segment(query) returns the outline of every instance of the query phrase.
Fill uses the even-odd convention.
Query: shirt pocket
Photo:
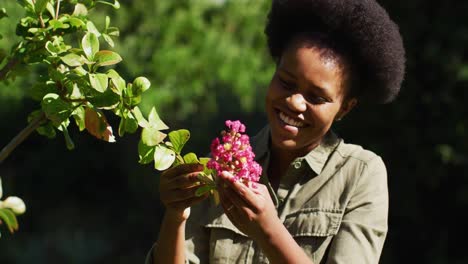
[[[224,213],[223,214],[204,226],[209,229],[210,259],[210,263],[246,263],[249,257],[249,251],[251,247],[252,240],[234,226]]]
[[[285,217],[284,224],[290,233],[299,245],[314,262],[320,261],[324,256],[328,247],[330,244],[333,236],[337,234],[342,220],[343,210],[339,209],[305,208],[290,214]]]

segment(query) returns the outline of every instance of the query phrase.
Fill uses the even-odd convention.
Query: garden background
[[[462,244],[452,244],[449,251],[449,226],[456,236],[464,237],[462,211],[468,204],[468,183],[466,178],[468,161],[468,65],[466,48],[468,41],[468,1],[426,1],[420,0],[398,1],[380,1],[400,27],[407,52],[407,74],[401,92],[396,101],[388,105],[360,106],[336,126],[335,130],[348,142],[359,144],[381,155],[386,162],[389,176],[390,200],[389,234],[384,247],[381,263],[437,263],[467,263],[468,257],[461,248]],[[208,153],[211,139],[221,130],[225,119],[241,119],[247,126],[249,134],[254,135],[266,122],[263,112],[265,90],[274,69],[266,50],[263,29],[270,0],[208,0],[198,1],[142,0],[138,1],[122,0],[120,11],[102,7],[93,12],[94,20],[103,24],[107,14],[121,31],[115,47],[124,60],[117,67],[127,80],[142,74],[151,80],[152,85],[141,106],[147,114],[152,104],[156,106],[161,117],[172,129],[188,128],[193,136],[184,150],[201,154]],[[16,195],[23,198],[27,206],[26,214],[19,216],[20,230],[12,236],[2,225],[0,243],[0,263],[143,263],[147,251],[156,239],[163,209],[158,200],[158,173],[150,165],[138,165],[137,135],[127,135],[113,143],[106,143],[76,129],[69,129],[77,149],[68,152],[62,136],[50,140],[35,133],[22,144],[0,166],[5,196]],[[33,70],[23,72],[16,81],[8,84],[0,83],[0,147],[5,146],[27,123],[27,115],[40,106],[25,95],[39,73]],[[16,22],[22,11],[14,0],[0,0],[0,6],[7,10],[9,18],[0,19],[0,47],[9,47],[18,40],[13,38]],[[117,120],[109,119],[115,130],[118,125]]]

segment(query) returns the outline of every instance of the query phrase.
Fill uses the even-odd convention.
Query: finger
[[[170,179],[179,175],[186,174],[203,171],[204,168],[202,164],[195,163],[193,164],[181,164],[165,171],[161,174],[162,178]]]
[[[201,185],[201,183],[198,178],[198,172],[194,173],[187,174],[181,175],[180,175],[169,180],[168,182],[164,183],[164,184],[169,186],[169,189],[185,189],[194,186]]]
[[[193,206],[203,201],[204,200],[209,196],[207,192],[206,194],[205,194],[201,196],[196,196],[184,201],[181,201],[169,203],[166,205],[169,207],[183,209],[181,208],[185,208]]]
[[[228,186],[232,188],[232,190],[236,192],[246,203],[253,207],[255,206],[258,194],[254,193],[251,189],[244,184],[238,181],[233,182],[229,180],[225,180],[225,181]],[[232,175],[228,172],[223,172],[222,174],[224,178],[225,179],[230,179]]]
[[[161,195],[161,200],[165,202],[165,203],[169,203],[178,202],[191,199],[194,197],[197,197],[196,194],[197,189],[204,186],[205,185],[198,185],[200,186],[196,186],[185,189],[167,190],[161,192],[160,197]]]

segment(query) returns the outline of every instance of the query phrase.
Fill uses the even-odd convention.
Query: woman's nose
[[[297,94],[293,94],[286,99],[287,100],[287,104],[291,110],[298,112],[303,112],[305,111],[307,107],[305,98],[299,93],[295,93]]]

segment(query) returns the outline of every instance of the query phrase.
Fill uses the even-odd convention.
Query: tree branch
[[[18,134],[1,150],[0,155],[0,164],[5,160],[14,149],[18,146],[37,128],[46,120],[46,116],[43,112],[42,114],[30,122],[28,126],[25,128]]]

